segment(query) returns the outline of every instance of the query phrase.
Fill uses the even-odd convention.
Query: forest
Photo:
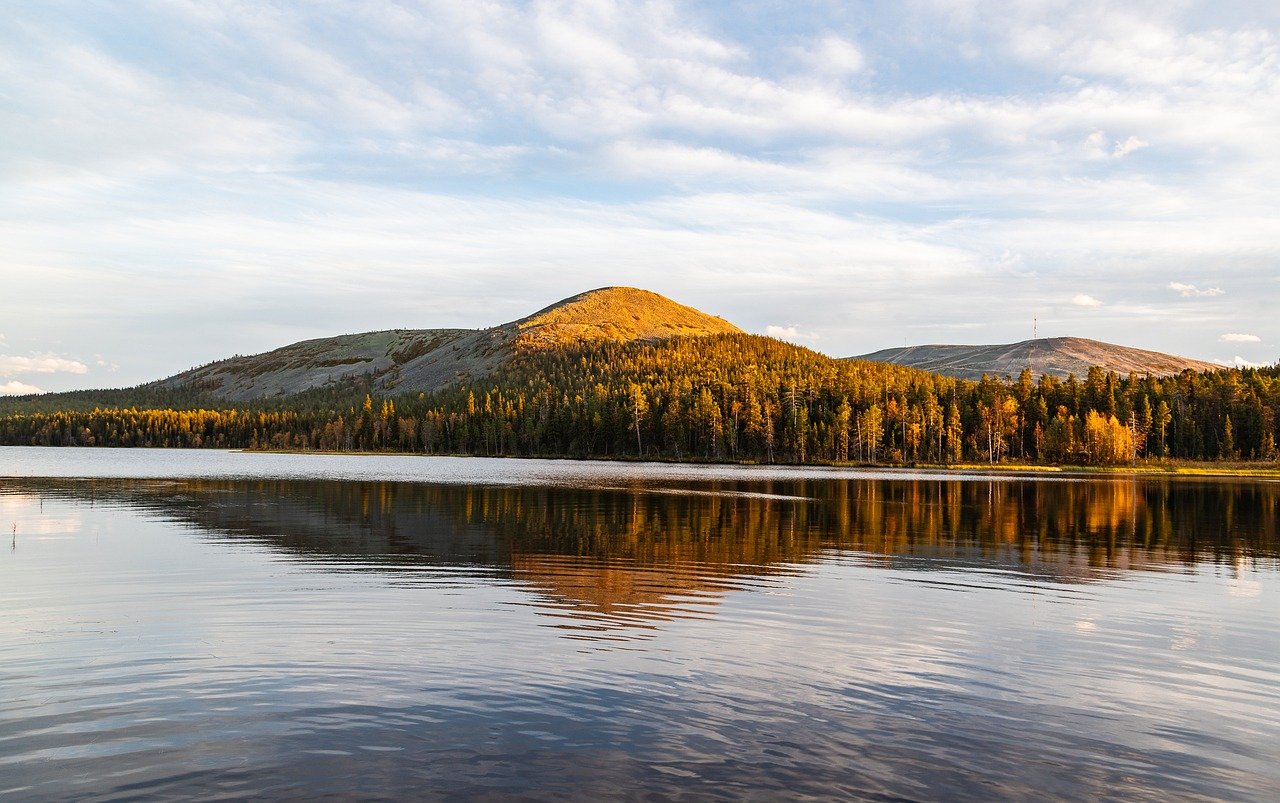
[[[1028,369],[1015,379],[963,381],[889,364],[840,360],[769,338],[740,333],[649,342],[597,343],[519,353],[497,374],[434,393],[380,395],[359,382],[235,407],[195,392],[150,390],[86,391],[0,408],[0,443],[11,445],[68,445],[231,448],[763,462],[945,465],[965,462],[1113,465],[1148,459],[1276,461],[1276,421],[1280,411],[1280,368],[1228,369],[1200,374],[1188,371],[1172,377],[1121,376],[1095,368],[1082,378],[1034,377]]]

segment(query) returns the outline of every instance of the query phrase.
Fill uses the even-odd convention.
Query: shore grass
[[[1272,462],[1242,463],[1222,462],[1179,462],[1161,461],[1141,462],[1136,464],[1115,466],[1020,464],[1016,463],[988,464],[976,463],[928,467],[946,471],[969,472],[1006,472],[1016,474],[1041,474],[1046,473],[1133,476],[1203,476],[1280,478],[1280,464]]]

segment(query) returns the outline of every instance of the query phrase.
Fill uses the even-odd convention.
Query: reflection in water
[[[635,636],[673,618],[710,615],[721,596],[731,589],[769,587],[806,565],[841,552],[866,565],[916,572],[959,570],[1006,571],[1053,583],[1087,582],[1135,569],[1184,571],[1204,562],[1236,570],[1277,559],[1280,484],[1112,479],[1069,482],[936,480],[928,481],[877,480],[690,483],[591,489],[370,482],[193,480],[167,482],[7,480],[9,488],[142,509],[222,537],[248,539],[336,570],[383,570],[400,582],[467,575],[506,579],[531,592],[533,604],[582,638],[616,638],[618,629],[637,628]]]
[[[15,530],[0,566],[0,798],[28,800],[157,797],[646,798],[1100,799],[1280,799],[1280,567],[1276,484],[1131,480],[755,479],[603,476],[598,487],[249,480],[0,480],[0,525]],[[510,481],[511,461],[472,461],[466,469]]]

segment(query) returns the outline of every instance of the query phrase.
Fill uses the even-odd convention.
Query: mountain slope
[[[153,384],[165,388],[192,388],[229,401],[240,401],[292,394],[366,377],[379,381],[394,373],[399,367],[425,354],[432,353],[470,334],[473,330],[438,329],[434,330],[389,330],[303,341],[258,355],[234,357],[184,372]]]
[[[1084,338],[1059,337],[1038,339],[999,345],[947,345],[937,344],[885,349],[847,359],[883,362],[913,367],[957,378],[976,380],[984,375],[1016,377],[1024,368],[1030,368],[1036,377],[1044,373],[1064,379],[1071,373],[1082,379],[1091,367],[1096,365],[1124,376],[1131,373],[1161,376],[1176,374],[1187,368],[1199,372],[1221,369],[1219,365],[1184,357],[1122,346]]]
[[[626,287],[609,287],[586,292],[561,301],[514,323],[519,332],[518,346],[528,348],[551,347],[577,342],[655,340],[678,336],[703,336],[717,334],[742,333],[741,329],[727,322],[649,291]]]
[[[195,389],[227,401],[245,401],[289,395],[354,381],[369,380],[377,389],[399,393],[435,391],[461,381],[474,380],[490,375],[519,352],[584,343],[659,340],[676,336],[700,336],[742,332],[732,324],[648,291],[625,287],[609,287],[586,292],[561,301],[524,318],[484,330],[450,329],[390,330],[304,341],[262,354],[219,361],[154,383],[151,387]]]

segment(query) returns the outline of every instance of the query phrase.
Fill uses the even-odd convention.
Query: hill
[[[1001,345],[947,345],[937,344],[885,349],[847,359],[882,362],[913,367],[960,379],[979,380],[984,374],[994,377],[1015,377],[1025,368],[1030,368],[1035,376],[1046,374],[1063,379],[1072,374],[1083,379],[1091,367],[1098,366],[1123,376],[1133,373],[1141,375],[1168,376],[1189,369],[1198,372],[1220,370],[1222,366],[1189,358],[1122,346],[1084,338],[1057,337],[1031,340]]]
[[[380,392],[366,381],[240,403],[204,403],[192,391],[117,391],[114,407],[102,406],[102,393],[85,392],[76,402],[95,401],[94,407],[74,409],[65,396],[36,397],[45,410],[0,406],[0,444],[242,448],[339,451],[397,451],[453,454],[718,460],[777,462],[951,463],[1008,459],[1079,464],[1131,463],[1139,455],[1198,459],[1275,460],[1280,404],[1280,369],[1237,369],[1133,379],[1092,370],[1077,384],[1046,375],[1038,382],[969,382],[890,363],[837,359],[765,336],[730,333],[705,336],[622,340],[590,339],[555,347],[511,346],[510,357],[489,376],[457,382],[433,392]],[[486,335],[519,337],[517,328],[485,330]]]
[[[490,376],[519,352],[595,342],[655,341],[671,337],[737,333],[741,331],[730,323],[646,290],[626,287],[606,287],[576,295],[517,320],[487,329],[397,329],[303,341],[262,354],[235,357],[190,370],[152,384],[157,388],[192,390],[221,400],[241,402],[286,396],[358,382],[369,382],[375,390],[386,393],[433,392],[457,383]]]
[[[743,331],[724,320],[680,304],[653,292],[627,287],[609,287],[583,293],[554,304],[512,324],[518,332],[518,345],[525,348],[558,347],[573,344],[607,341],[611,342],[654,341],[678,336],[689,337],[738,333]]]
[[[725,322],[651,293],[627,288],[605,288],[570,298],[513,322],[486,329],[393,330],[307,341],[253,357],[237,357],[139,388],[49,395],[0,402],[0,444],[244,448],[340,451],[398,451],[479,455],[612,457],[783,462],[950,463],[1009,459],[1074,464],[1132,463],[1139,455],[1198,459],[1275,460],[1280,408],[1280,368],[1216,370],[1160,377],[1187,368],[1217,368],[1181,358],[1070,338],[988,347],[919,347],[910,358],[930,357],[931,372],[885,360],[896,350],[869,355],[880,360],[837,359],[780,340],[744,333]],[[1030,383],[998,380],[1027,368],[1043,377]],[[946,375],[965,374],[995,373],[997,381],[973,382]],[[1057,376],[1076,371],[1082,381],[1063,384]],[[1096,363],[1113,371],[1089,370]]]

